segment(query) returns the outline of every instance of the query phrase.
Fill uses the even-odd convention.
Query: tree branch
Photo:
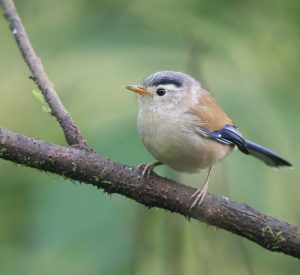
[[[43,66],[33,49],[20,19],[14,5],[11,0],[0,0],[1,5],[23,57],[30,69],[33,79],[43,94],[50,108],[63,130],[67,141],[69,145],[79,144],[80,148],[60,146],[20,135],[0,127],[0,158],[8,160],[22,165],[57,174],[67,178],[94,185],[108,193],[118,193],[149,207],[157,207],[181,214],[185,216],[190,206],[190,196],[195,190],[190,187],[163,178],[152,173],[147,180],[141,178],[141,174],[137,169],[107,160],[86,149],[87,147],[73,119],[61,102],[52,84],[45,73]],[[300,228],[262,213],[246,205],[231,201],[208,193],[201,206],[193,208],[190,213],[190,217],[226,230],[249,239],[270,250],[281,252],[295,257],[300,258]]]
[[[32,74],[31,79],[33,79],[42,93],[51,110],[51,114],[56,117],[57,120],[63,130],[65,137],[69,145],[79,145],[84,148],[86,148],[86,143],[80,133],[79,129],[76,124],[71,115],[65,108],[58,96],[54,88],[45,71],[42,63],[35,52],[30,42],[24,27],[19,16],[14,4],[12,0],[0,0],[0,3],[3,9],[4,14],[10,25],[13,34],[24,59],[28,66]]]
[[[127,166],[104,159],[93,152],[76,148],[70,148],[57,145],[27,137],[9,131],[0,127],[0,158],[31,167],[56,174],[101,188],[108,193],[118,193],[149,207],[157,207],[181,214],[185,216],[190,206],[190,196],[196,190],[192,188],[161,177],[152,173],[147,180],[141,179],[141,172],[135,168]],[[190,217],[226,230],[249,239],[270,250],[281,252],[295,257],[300,258],[300,228],[262,213],[246,205],[213,195],[208,193],[200,207],[196,207],[191,210]]]

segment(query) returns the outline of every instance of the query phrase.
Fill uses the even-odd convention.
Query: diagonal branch
[[[0,158],[44,171],[55,173],[64,177],[93,185],[109,193],[118,193],[149,207],[157,207],[181,214],[185,216],[190,206],[190,197],[195,189],[153,174],[146,181],[140,178],[140,173],[137,169],[107,160],[90,151],[69,147],[65,147],[23,136],[9,131],[0,127]],[[208,193],[201,206],[193,208],[190,213],[190,217],[226,230],[246,238],[270,250],[282,252],[300,259],[300,228],[260,212],[246,205],[213,195]]]
[[[118,193],[149,207],[157,207],[181,214],[185,216],[190,206],[190,196],[196,190],[176,182],[165,179],[152,173],[148,180],[141,179],[139,171],[134,168],[116,163],[102,158],[91,151],[85,150],[87,146],[74,121],[61,102],[52,84],[45,73],[43,66],[32,47],[12,0],[0,0],[0,2],[20,50],[32,74],[32,78],[36,83],[43,94],[50,108],[63,130],[67,141],[71,145],[80,145],[80,149],[73,147],[69,148],[34,139],[17,134],[0,127],[0,158],[44,171],[55,173],[64,177],[93,185],[109,193]],[[201,206],[193,209],[189,215],[193,218],[226,230],[246,238],[270,250],[282,252],[300,259],[300,228],[262,213],[246,205],[213,195],[207,194]]]
[[[27,64],[32,74],[31,78],[33,79],[42,93],[51,110],[51,114],[55,116],[60,125],[63,130],[66,139],[69,145],[79,145],[84,148],[86,148],[86,143],[80,133],[79,129],[71,115],[65,108],[58,96],[53,85],[45,72],[43,65],[41,61],[35,52],[30,42],[24,27],[12,0],[0,0],[0,3],[3,8],[4,14],[10,25],[10,27],[23,57]]]

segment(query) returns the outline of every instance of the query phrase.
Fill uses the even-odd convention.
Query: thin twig
[[[24,27],[12,0],[0,0],[0,3],[3,9],[5,16],[9,23],[12,32],[23,57],[27,64],[32,74],[31,79],[37,84],[43,95],[51,110],[51,114],[55,116],[60,125],[63,130],[66,139],[69,145],[80,145],[83,149],[87,147],[85,141],[81,135],[79,129],[76,125],[70,113],[65,108],[58,96],[54,88],[45,71],[42,63],[35,52],[28,37]]]
[[[108,193],[118,193],[149,207],[157,207],[186,216],[190,206],[190,197],[195,189],[158,176],[152,173],[147,180],[141,178],[141,170],[107,160],[89,151],[71,147],[65,147],[23,136],[9,131],[0,127],[0,158],[41,170],[58,174],[68,178],[96,186]],[[208,193],[201,206],[191,209],[190,217],[226,230],[246,238],[270,250],[282,252],[300,259],[300,228],[265,214],[246,205],[213,195]]]

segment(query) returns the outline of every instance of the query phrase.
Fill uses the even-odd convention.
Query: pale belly
[[[164,118],[158,115],[140,113],[138,119],[138,127],[140,135],[145,146],[154,157],[158,161],[171,167],[172,169],[183,172],[198,172],[199,170],[208,168],[212,166],[231,152],[232,147],[206,138],[194,132],[188,123],[183,123],[184,121],[183,117]]]

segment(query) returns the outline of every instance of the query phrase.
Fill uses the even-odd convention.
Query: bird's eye
[[[166,94],[166,90],[163,88],[158,88],[156,92],[158,96],[162,96]]]

